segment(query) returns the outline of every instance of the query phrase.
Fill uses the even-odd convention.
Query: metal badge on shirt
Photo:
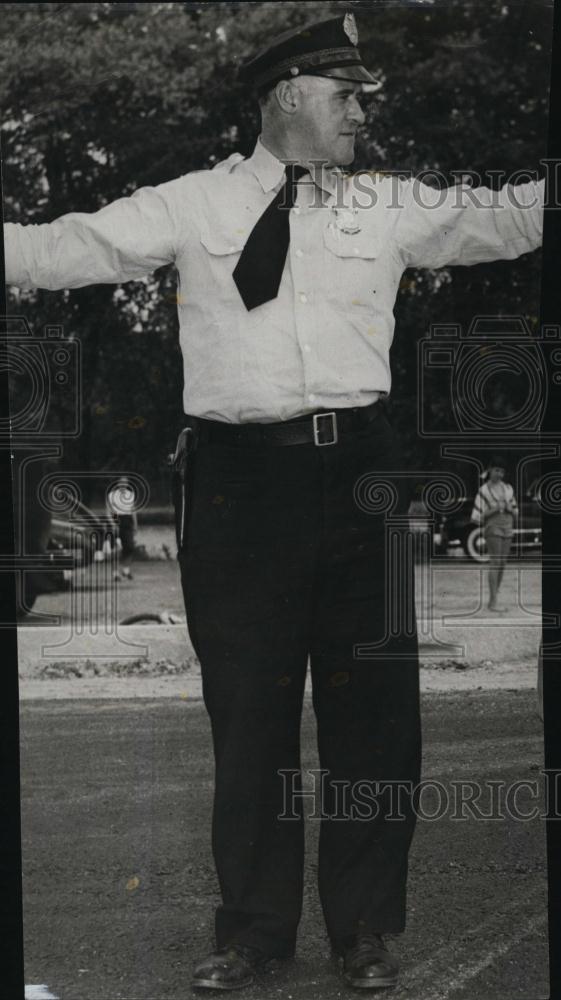
[[[347,207],[333,207],[331,210],[335,218],[328,225],[340,239],[340,234],[350,235],[354,235],[361,231],[361,228],[358,221],[358,209]]]

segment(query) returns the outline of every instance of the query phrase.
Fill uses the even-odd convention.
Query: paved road
[[[212,946],[212,915],[217,889],[208,840],[213,777],[208,720],[200,701],[33,701],[22,704],[23,827],[26,982],[45,985],[60,1000],[177,1000],[193,995],[189,985],[192,963]],[[419,820],[411,858],[408,929],[396,945],[402,958],[402,984],[390,993],[392,1000],[471,1000],[475,998],[547,996],[545,833],[541,821],[453,821],[449,814],[438,821]],[[424,699],[425,780],[438,780],[450,794],[452,780],[540,781],[543,730],[536,715],[533,691],[425,695]],[[252,1000],[331,1000],[349,995],[329,960],[316,887],[317,821],[307,822],[306,892],[297,959],[242,994]],[[303,716],[303,766],[317,767],[312,710],[308,701]],[[437,807],[436,793],[426,792],[425,813]],[[520,795],[520,809],[529,807],[529,796]]]

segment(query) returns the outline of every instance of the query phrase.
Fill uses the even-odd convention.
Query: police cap
[[[358,31],[353,13],[348,14],[286,32],[276,38],[250,60],[241,66],[239,72],[239,81],[253,86],[261,93],[283,79],[296,77],[301,74],[327,76],[354,82],[375,83],[375,79],[364,67],[358,47]]]

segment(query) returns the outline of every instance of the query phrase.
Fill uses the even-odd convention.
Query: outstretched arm
[[[515,258],[540,246],[542,241],[545,180],[533,181],[517,185],[505,184],[499,191],[484,187],[473,188],[463,184],[440,191],[415,180],[401,182],[401,210],[395,229],[395,238],[402,255],[405,266],[438,268],[449,265],[470,265],[483,262]]]
[[[158,267],[174,261],[177,246],[178,214],[174,207],[179,181],[173,181],[154,187],[141,187],[132,196],[119,199],[93,213],[75,212],[65,215],[50,223],[36,225],[4,224],[6,282],[24,289],[41,288],[53,290],[79,287],[97,283],[119,283],[143,277]]]

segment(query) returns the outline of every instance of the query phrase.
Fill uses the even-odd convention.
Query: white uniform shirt
[[[284,165],[258,141],[251,157],[234,154],[211,170],[190,173],[155,187],[145,187],[92,213],[73,212],[45,225],[5,225],[6,282],[23,288],[70,289],[94,283],[119,283],[143,277],[161,265],[174,262],[178,273],[178,310],[184,370],[184,412],[226,422],[282,421],[318,409],[366,405],[391,390],[389,353],[394,333],[393,309],[403,270],[409,266],[434,268],[516,258],[541,243],[544,181],[504,187],[499,191],[461,186],[439,191],[413,180],[366,172],[346,177],[338,170],[318,170],[299,181],[295,207],[290,212],[290,244],[278,297],[248,313],[231,276],[249,233],[284,181]]]

